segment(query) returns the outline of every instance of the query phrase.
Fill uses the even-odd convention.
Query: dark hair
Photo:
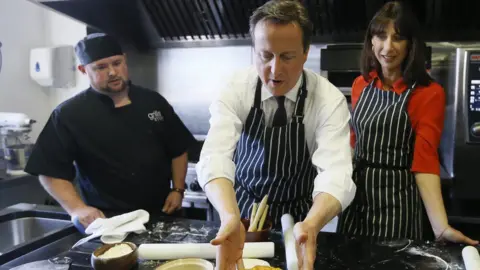
[[[304,52],[306,52],[310,46],[313,28],[313,24],[309,19],[308,14],[304,6],[299,1],[287,0],[272,0],[257,8],[251,16],[249,21],[250,27],[250,34],[252,38],[252,42],[254,42],[254,32],[256,24],[261,21],[268,21],[280,24],[298,23],[302,30]]]
[[[361,59],[361,71],[363,76],[366,81],[370,80],[369,72],[376,70],[380,78],[383,79],[382,69],[372,50],[372,37],[379,34],[383,33],[390,22],[393,22],[396,32],[408,41],[407,50],[407,54],[405,59],[401,66],[403,79],[406,84],[410,86],[415,83],[426,86],[433,80],[426,71],[425,62],[425,44],[420,32],[420,25],[416,17],[410,9],[406,7],[403,3],[394,1],[386,3],[374,16],[370,22],[366,32]]]

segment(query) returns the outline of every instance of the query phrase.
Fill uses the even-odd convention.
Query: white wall
[[[3,44],[1,50],[3,58],[3,64],[0,76],[0,111],[25,113],[37,121],[31,134],[32,141],[35,141],[54,107],[89,86],[87,77],[76,71],[76,86],[66,89],[53,89],[40,86],[29,77],[29,54],[31,48],[67,45],[73,46],[86,35],[86,26],[82,23],[49,9],[26,0],[0,0],[0,40]]]
[[[0,0],[0,41],[3,44],[1,49],[3,61],[2,69],[0,73],[0,111],[24,113],[37,121],[31,134],[33,140],[35,140],[47,120],[51,110],[49,94],[48,90],[41,87],[29,78],[29,53],[32,48],[45,46],[46,42],[44,18],[45,14],[45,10],[40,7],[25,0]]]
[[[47,46],[60,46],[67,45],[74,46],[81,39],[85,37],[86,33],[86,25],[80,22],[55,11],[45,8],[45,30]],[[52,108],[56,107],[57,105],[81,91],[89,87],[88,77],[82,74],[76,69],[76,84],[74,87],[61,89],[49,89],[51,95],[50,104]],[[75,56],[75,58],[78,65],[78,60]]]
[[[208,110],[212,101],[217,94],[226,84],[236,70],[242,69],[252,65],[252,50],[250,46],[236,46],[232,47],[200,48],[189,48],[165,49],[157,51],[157,84],[156,89],[170,102],[187,126],[193,133],[202,135],[208,133],[210,115]]]

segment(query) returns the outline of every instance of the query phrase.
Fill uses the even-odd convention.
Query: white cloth
[[[350,115],[345,96],[332,84],[326,79],[310,70],[306,69],[308,95],[305,102],[305,116],[303,120],[308,148],[312,157],[312,162],[318,173],[314,182],[313,198],[321,192],[325,192],[336,198],[341,204],[343,210],[350,204],[355,195],[356,187],[352,179],[352,168],[350,144],[350,129],[349,125]],[[235,75],[230,81],[210,107],[210,128],[201,152],[200,159],[196,166],[198,180],[202,188],[210,181],[216,178],[223,177],[235,182],[235,165],[233,161],[234,152],[248,114],[254,102],[255,88],[258,76],[256,70],[252,67]],[[271,125],[274,113],[278,106],[277,101],[264,85],[261,94],[262,107],[267,125]],[[285,105],[289,122],[291,119],[302,78],[302,75],[295,86],[286,94]]]
[[[87,227],[85,233],[91,235],[78,241],[73,247],[75,247],[89,241],[91,239],[101,236],[101,241],[108,244],[121,242],[132,232],[139,234],[146,231],[144,224],[149,221],[149,213],[144,210],[138,210],[116,216],[106,219],[102,218],[98,218]]]

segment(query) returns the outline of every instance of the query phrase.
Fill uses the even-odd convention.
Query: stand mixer
[[[7,174],[12,175],[21,175],[25,174],[24,169],[30,155],[33,144],[30,142],[28,134],[32,131],[32,126],[36,121],[30,118],[26,115],[22,113],[14,113],[0,112],[0,130],[1,146],[4,152],[4,156],[6,163]]]

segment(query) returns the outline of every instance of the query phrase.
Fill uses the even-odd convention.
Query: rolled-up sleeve
[[[235,165],[233,161],[233,155],[243,127],[242,112],[242,101],[238,95],[239,86],[233,83],[229,83],[216,100],[214,100],[209,109],[211,114],[210,123],[210,128],[201,151],[199,162],[197,163],[196,168],[199,183],[203,189],[207,183],[216,178],[226,178],[234,182],[235,180]]]
[[[314,181],[313,198],[320,193],[324,192],[329,194],[336,198],[340,203],[342,207],[342,212],[351,203],[355,195],[356,187],[352,179],[352,168],[350,144],[350,128],[349,126],[350,114],[345,98],[340,98],[329,104],[329,108],[325,108],[320,111],[317,116],[318,120],[315,132],[315,139],[317,146],[312,158],[313,165],[316,167],[318,174]]]
[[[418,106],[418,108],[415,112],[415,116],[418,117],[417,124],[414,128],[416,133],[413,160],[411,171],[418,173],[427,173],[440,175],[440,163],[438,153],[438,149],[441,139],[441,134],[443,129],[445,116],[445,109],[446,99],[444,90],[438,84],[434,84],[426,91],[422,92],[424,97],[416,99],[419,101],[409,106]]]

